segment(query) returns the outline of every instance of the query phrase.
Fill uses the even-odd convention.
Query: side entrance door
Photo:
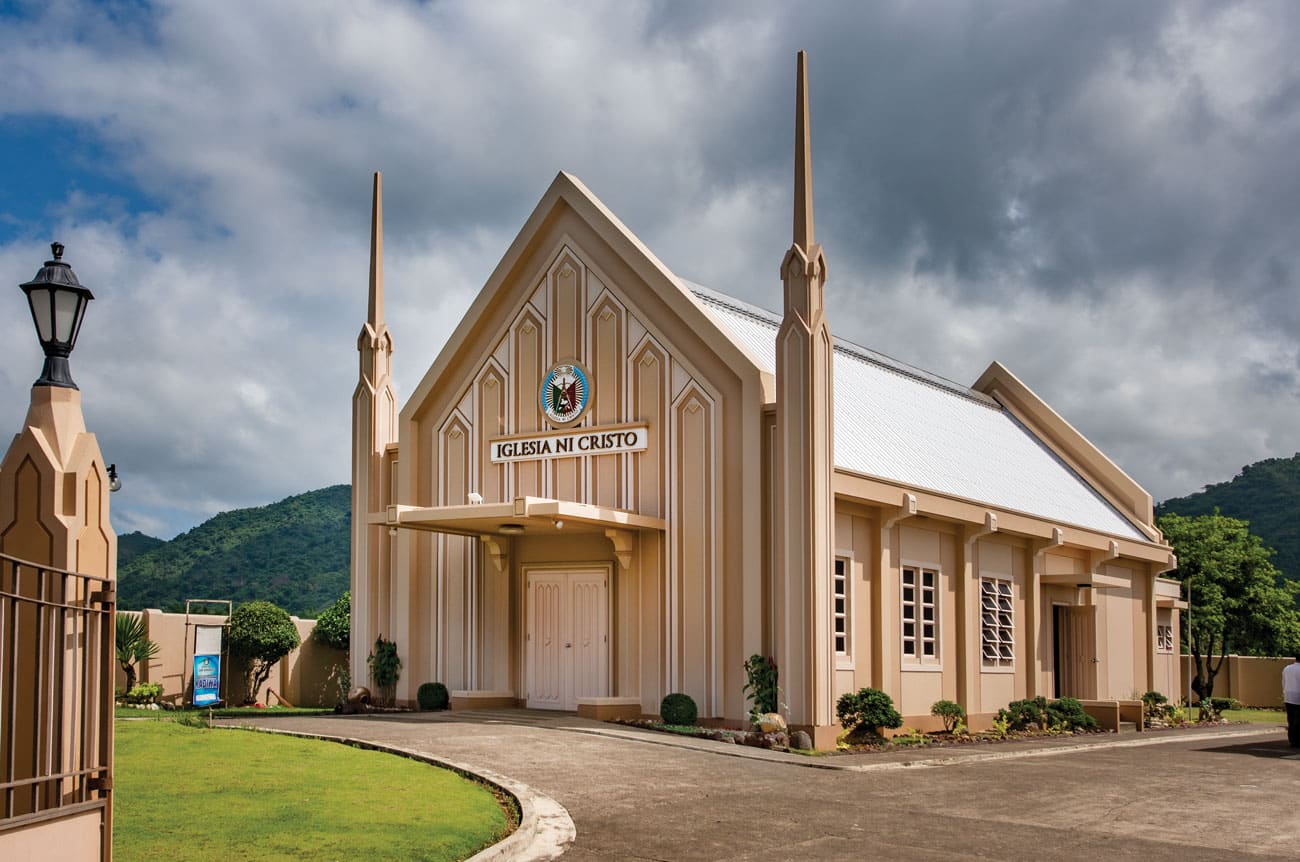
[[[1054,649],[1055,697],[1069,696],[1085,700],[1095,699],[1097,687],[1096,623],[1095,608],[1090,606],[1071,606],[1055,605],[1054,610]]]
[[[527,577],[526,652],[527,688],[527,705],[531,708],[574,710],[579,696],[607,696],[609,689],[609,644],[608,571],[604,569],[569,570],[529,570]]]

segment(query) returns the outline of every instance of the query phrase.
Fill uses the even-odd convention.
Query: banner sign
[[[208,706],[220,702],[220,658],[222,626],[196,626],[193,674],[193,694],[192,701],[194,706]]]
[[[599,428],[561,434],[537,435],[497,440],[490,443],[490,455],[492,463],[505,463],[563,457],[609,454],[642,451],[648,447],[648,426],[620,426],[606,429]]]

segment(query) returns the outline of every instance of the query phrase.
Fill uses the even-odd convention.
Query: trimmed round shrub
[[[664,724],[690,726],[695,725],[698,716],[696,702],[686,693],[674,692],[664,697],[661,703],[660,714]]]
[[[1010,702],[1005,709],[999,710],[998,718],[1008,722],[1008,729],[1017,731],[1034,730],[1046,730],[1048,726],[1047,701],[1044,696]]]
[[[1060,726],[1064,729],[1096,729],[1098,725],[1095,719],[1085,712],[1079,700],[1067,696],[1048,703],[1047,712],[1052,724]]]
[[[311,636],[318,642],[335,649],[348,650],[350,639],[350,616],[351,610],[350,591],[345,591],[339,599],[319,614]]]
[[[880,690],[867,687],[853,693],[846,693],[839,698],[836,705],[837,717],[843,727],[851,733],[876,733],[881,728],[897,728],[902,726],[902,717],[894,707],[892,699],[888,694]]]
[[[422,683],[417,690],[417,700],[420,710],[425,711],[442,710],[447,709],[449,702],[449,692],[446,686],[440,682]]]
[[[959,723],[964,723],[967,717],[966,712],[961,705],[953,701],[944,699],[937,701],[933,704],[930,711],[931,715],[942,719],[945,731],[951,733],[955,730]]]

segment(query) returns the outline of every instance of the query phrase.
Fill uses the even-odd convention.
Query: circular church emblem
[[[559,364],[551,369],[544,379],[540,391],[540,404],[542,411],[551,422],[558,425],[566,425],[577,421],[589,406],[591,388],[589,379],[584,369],[576,364]]]

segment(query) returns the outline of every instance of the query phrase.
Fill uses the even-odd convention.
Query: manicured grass
[[[1284,711],[1280,709],[1236,709],[1232,710],[1226,710],[1222,713],[1223,717],[1230,721],[1240,721],[1256,723],[1267,723],[1286,724],[1286,716]]]
[[[506,813],[488,788],[454,773],[405,758],[333,743],[248,731],[207,729],[164,720],[117,722],[116,730],[114,813],[114,854],[119,862],[181,858],[189,860],[326,859],[377,859],[443,860],[464,859],[503,836],[508,828]]]
[[[261,717],[269,715],[312,715],[331,714],[332,710],[327,708],[287,707],[269,707],[265,708],[247,707],[224,707],[211,710],[212,716],[217,718],[238,717],[254,715]],[[115,706],[115,718],[165,718],[183,715],[200,715],[206,718],[209,711],[205,709],[187,708],[183,710],[151,710],[134,706]]]
[[[1286,724],[1286,716],[1284,711],[1280,709],[1255,709],[1236,709],[1224,710],[1221,715],[1227,720],[1233,722],[1267,723]],[[1199,714],[1199,707],[1193,706],[1189,709],[1183,706],[1182,711],[1185,717],[1189,715],[1192,722],[1196,721]]]

